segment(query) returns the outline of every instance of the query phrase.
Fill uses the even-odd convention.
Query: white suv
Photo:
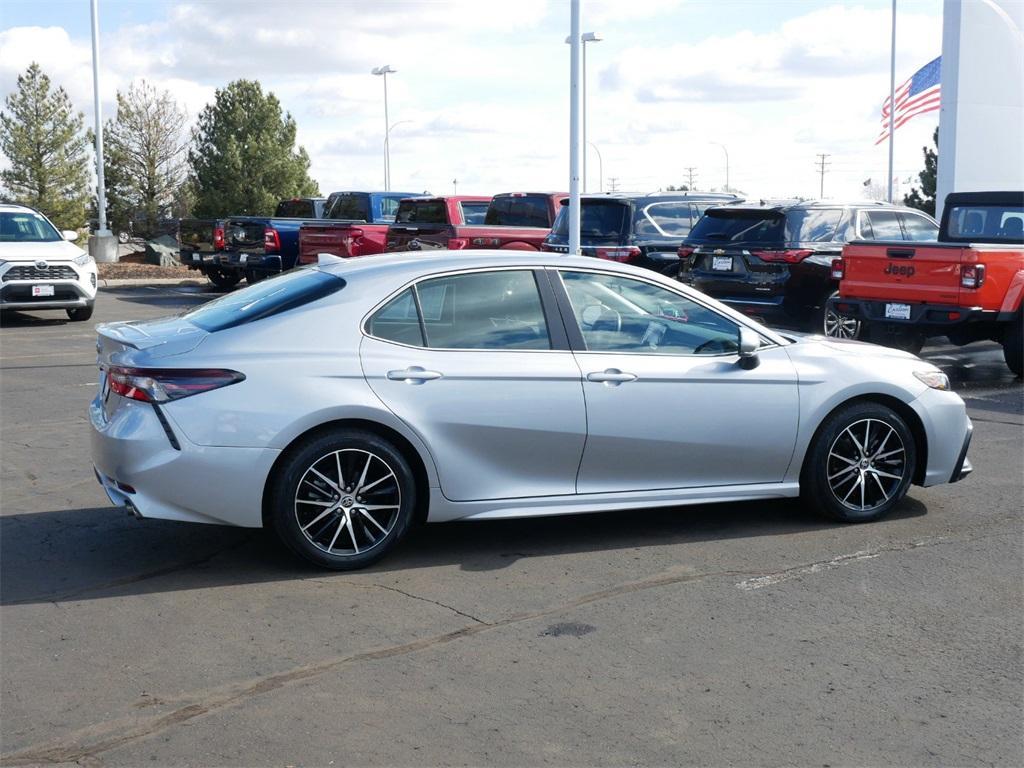
[[[75,231],[58,231],[46,217],[29,207],[12,204],[0,204],[0,310],[64,309],[72,321],[85,321],[91,317],[97,292],[97,271],[94,258],[70,242],[78,238]]]

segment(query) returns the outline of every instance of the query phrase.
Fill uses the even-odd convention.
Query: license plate
[[[716,271],[732,271],[733,267],[733,258],[730,256],[712,256],[712,269]]]
[[[34,285],[32,288],[32,297],[41,297],[54,296],[54,285]]]
[[[909,320],[911,317],[911,307],[909,304],[897,303],[888,303],[885,307],[885,318],[890,319]]]
[[[191,257],[192,262],[200,262],[201,260],[201,255],[198,253],[193,253]]]
[[[239,263],[243,264],[247,263],[248,255],[246,254],[241,254],[239,257]]]

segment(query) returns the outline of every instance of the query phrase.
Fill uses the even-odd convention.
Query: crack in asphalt
[[[442,602],[414,594],[395,587],[372,582],[369,586],[397,593],[410,598],[435,605],[446,609],[456,614],[469,619],[479,624],[491,627],[491,623]],[[346,581],[342,581],[342,583],[357,586],[354,582]]]
[[[946,543],[967,543],[977,539],[1017,533],[1012,531],[965,538],[940,537],[877,548],[873,550],[807,563],[777,572],[726,569],[718,571],[697,572],[674,567],[647,578],[599,590],[555,606],[515,614],[490,623],[468,616],[478,623],[447,632],[383,648],[330,658],[317,663],[241,683],[229,684],[178,699],[193,702],[179,707],[168,713],[145,718],[123,717],[87,726],[46,744],[32,746],[0,758],[0,767],[79,762],[98,759],[98,755],[128,743],[149,737],[166,729],[206,714],[240,704],[253,697],[262,695],[315,678],[345,666],[401,656],[437,647],[487,632],[567,612],[586,605],[636,592],[727,576],[741,576],[767,578],[777,574],[794,573],[798,575],[814,572],[814,567],[837,562],[854,562],[887,553],[898,553]],[[384,585],[369,584],[360,586],[388,589],[418,600],[424,600],[465,615],[449,606]],[[354,582],[344,581],[351,586],[357,586]]]

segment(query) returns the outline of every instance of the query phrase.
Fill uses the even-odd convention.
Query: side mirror
[[[74,241],[78,239],[78,232],[73,230],[62,230],[61,234],[64,240],[69,241]]]
[[[756,368],[759,364],[757,352],[760,345],[760,338],[757,333],[750,329],[742,326],[739,331],[739,363],[741,367],[748,370]]]

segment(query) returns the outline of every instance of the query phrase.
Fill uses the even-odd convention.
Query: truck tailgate
[[[901,242],[859,242],[846,245],[843,250],[844,275],[840,285],[840,298],[879,300],[898,300],[909,303],[958,304],[960,289],[960,267],[966,248],[952,244]]]
[[[299,233],[299,264],[316,263],[318,253],[327,253],[344,258],[374,254],[384,252],[387,229],[387,224],[368,224],[364,222],[340,222],[302,224]]]

